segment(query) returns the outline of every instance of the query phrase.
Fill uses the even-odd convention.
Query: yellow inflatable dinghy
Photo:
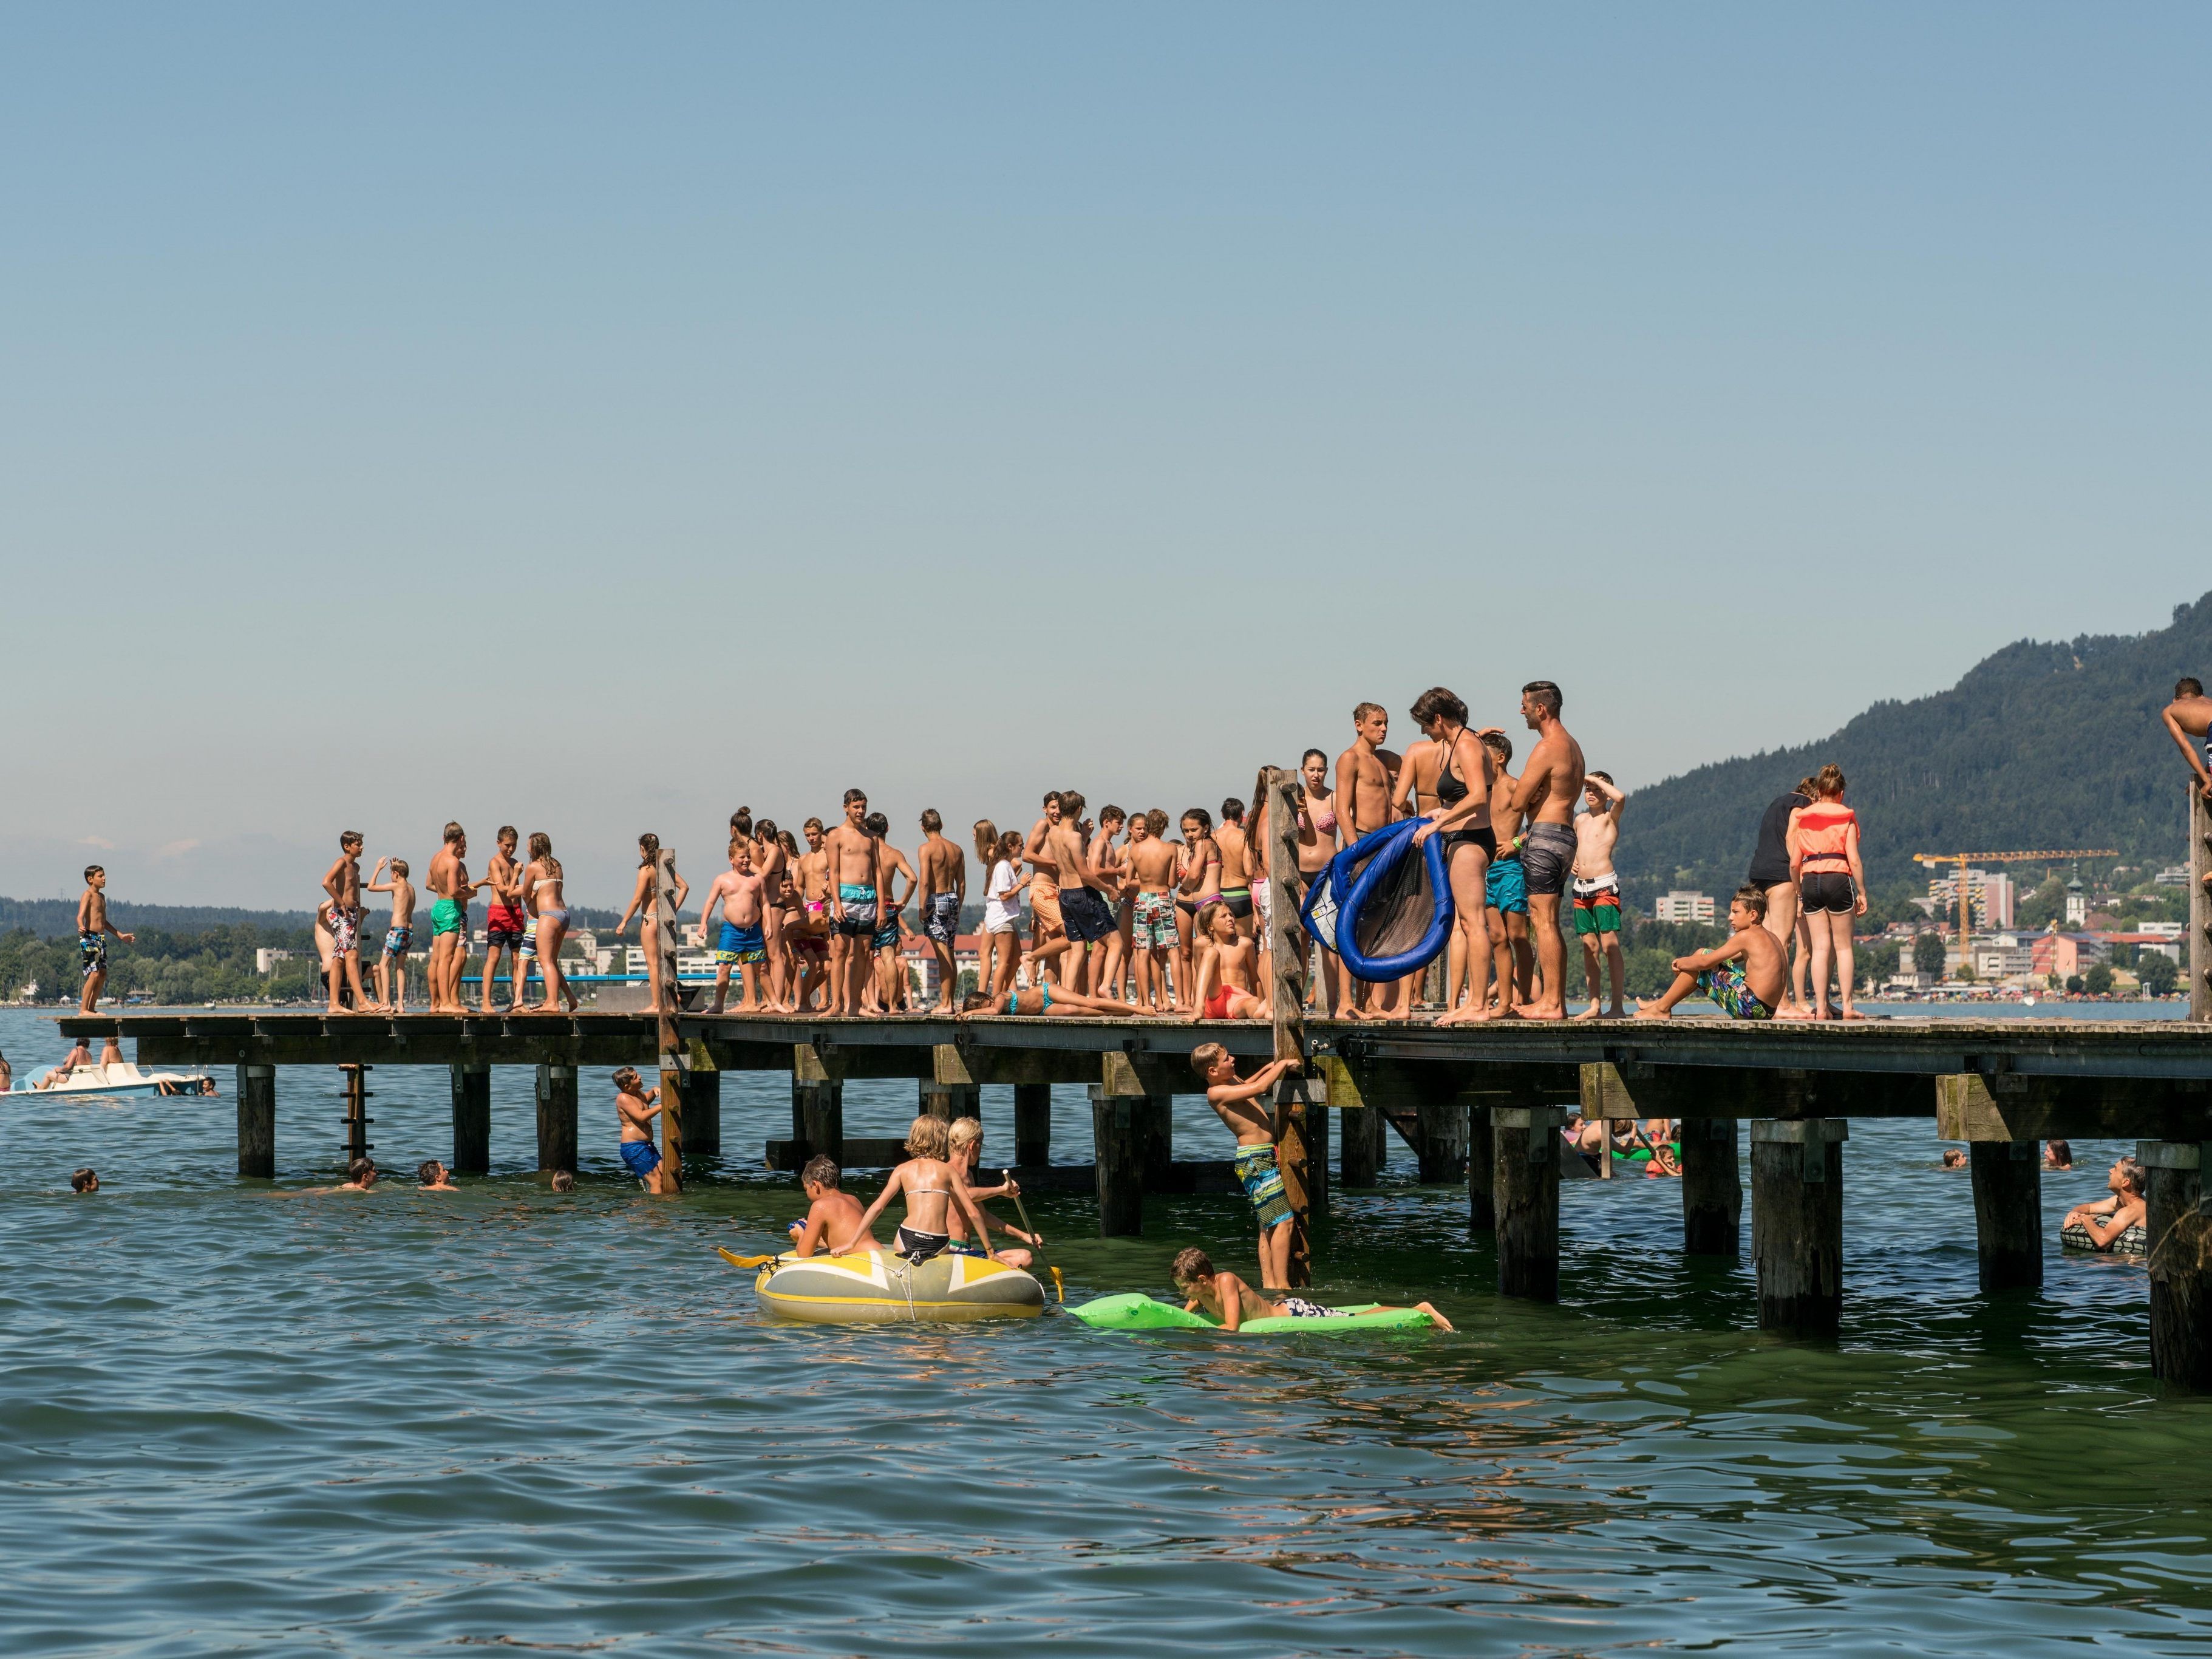
[[[1045,1304],[1042,1286],[1031,1274],[987,1257],[944,1253],[915,1267],[901,1257],[871,1254],[781,1259],[764,1267],[756,1282],[762,1307],[781,1317],[817,1323],[953,1322],[1039,1316]]]

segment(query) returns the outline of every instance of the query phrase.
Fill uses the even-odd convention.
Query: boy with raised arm
[[[404,1005],[406,961],[411,941],[416,890],[408,878],[409,866],[405,860],[381,857],[365,890],[391,894],[392,909],[382,950],[375,968],[378,991],[377,1006],[381,1012],[399,1012]],[[381,879],[387,865],[392,873],[390,881]]]
[[[724,1013],[732,967],[739,969],[744,998],[737,1012],[746,1015],[763,1012],[759,1000],[759,967],[766,961],[764,885],[762,878],[752,871],[750,841],[738,836],[728,842],[729,869],[717,876],[706,892],[702,906],[702,932],[714,953],[716,968],[714,1000],[709,1013]]]
[[[1659,999],[1638,1003],[1637,1018],[1665,1019],[1677,1004],[1693,994],[1705,994],[1731,1019],[1762,1021],[1772,1018],[1786,982],[1787,961],[1781,946],[1764,927],[1766,897],[1757,887],[1746,884],[1731,897],[1729,914],[1732,936],[1711,951],[1676,957],[1670,964],[1677,975],[1671,988]]]
[[[1613,863],[1625,794],[1604,771],[1589,771],[1584,781],[1585,811],[1573,820],[1577,843],[1572,882],[1574,926],[1584,958],[1590,1003],[1579,1018],[1625,1018],[1620,883]],[[1609,963],[1612,1000],[1608,1009],[1601,996],[1601,960]]]
[[[106,981],[106,940],[110,936],[126,943],[135,943],[135,934],[115,929],[109,917],[104,892],[106,878],[103,866],[87,866],[83,874],[87,885],[77,907],[76,918],[81,965],[83,979],[80,1012],[92,1014]]]
[[[330,928],[334,945],[329,982],[329,1013],[344,1012],[341,1006],[340,969],[352,999],[351,1012],[367,1012],[367,1000],[361,979],[357,935],[362,915],[362,881],[357,862],[365,841],[360,832],[349,830],[341,833],[341,855],[327,872],[321,885],[331,900]]]
[[[493,986],[502,954],[507,957],[510,969],[510,1009],[520,1009],[524,1003],[528,972],[525,940],[530,921],[520,902],[521,864],[515,857],[520,834],[514,825],[502,825],[496,833],[495,852],[489,861],[483,885],[491,890],[487,918],[487,947],[481,986],[480,1006],[486,1014],[493,1011]]]
[[[1294,1218],[1276,1161],[1274,1122],[1261,1100],[1277,1081],[1302,1065],[1296,1058],[1273,1061],[1249,1079],[1238,1079],[1233,1058],[1221,1043],[1212,1042],[1199,1045],[1191,1054],[1192,1067],[1206,1083],[1207,1102],[1236,1139],[1235,1169],[1258,1218],[1258,1257],[1263,1284],[1272,1288],[1287,1284],[1290,1243],[1289,1224]]]

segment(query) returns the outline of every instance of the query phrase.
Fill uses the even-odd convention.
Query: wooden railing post
[[[1297,950],[1298,841],[1293,773],[1273,766],[1261,771],[1260,793],[1266,804],[1267,837],[1265,851],[1269,895],[1269,946],[1274,1059],[1305,1060],[1304,1013],[1307,975]],[[1278,1161],[1292,1210],[1287,1279],[1291,1289],[1311,1285],[1310,1219],[1316,1190],[1325,1193],[1326,1167],[1313,1168],[1316,1150],[1326,1160],[1325,1105],[1316,1103],[1322,1091],[1301,1087],[1279,1091],[1275,1109]]]

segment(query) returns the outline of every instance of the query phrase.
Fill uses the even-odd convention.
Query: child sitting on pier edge
[[[1204,1251],[1194,1247],[1180,1251],[1170,1269],[1176,1284],[1187,1297],[1185,1310],[1214,1318],[1228,1331],[1236,1333],[1245,1321],[1266,1317],[1340,1318],[1351,1316],[1346,1310],[1327,1307],[1293,1294],[1273,1301],[1261,1294],[1233,1273],[1216,1270]],[[1440,1329],[1451,1332],[1455,1328],[1426,1301],[1413,1305]],[[1372,1312],[1398,1312],[1405,1310],[1378,1304]]]
[[[1667,1019],[1676,1005],[1695,993],[1708,997],[1731,1019],[1761,1021],[1773,1018],[1787,981],[1787,961],[1781,946],[1763,926],[1767,898],[1757,887],[1746,884],[1731,898],[1729,913],[1731,937],[1712,950],[1677,957],[1670,964],[1677,975],[1672,986],[1659,999],[1638,1004],[1637,1018]]]
[[[1237,1139],[1234,1168],[1255,1212],[1259,1225],[1258,1255],[1262,1283],[1273,1288],[1288,1282],[1290,1235],[1286,1229],[1294,1217],[1277,1164],[1273,1117],[1259,1102],[1280,1078],[1301,1066],[1297,1059],[1273,1060],[1247,1080],[1237,1078],[1234,1059],[1220,1043],[1206,1043],[1192,1051],[1191,1066],[1206,1083],[1208,1103]]]

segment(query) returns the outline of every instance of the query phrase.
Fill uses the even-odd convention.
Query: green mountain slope
[[[1909,702],[1881,702],[1820,742],[1706,766],[1638,792],[1625,818],[1618,864],[1638,903],[1677,884],[1723,895],[1742,880],[1765,805],[1823,763],[1834,761],[1849,778],[1848,800],[1860,813],[1869,881],[1878,892],[1903,880],[1923,884],[1930,872],[1910,862],[1912,853],[2106,847],[2121,849],[2122,862],[2161,867],[2185,859],[2185,769],[2158,717],[2180,674],[2212,681],[2212,594],[2175,610],[2170,628],[2138,636],[2082,637],[2063,644],[2021,641],[1985,659],[1949,690]]]

